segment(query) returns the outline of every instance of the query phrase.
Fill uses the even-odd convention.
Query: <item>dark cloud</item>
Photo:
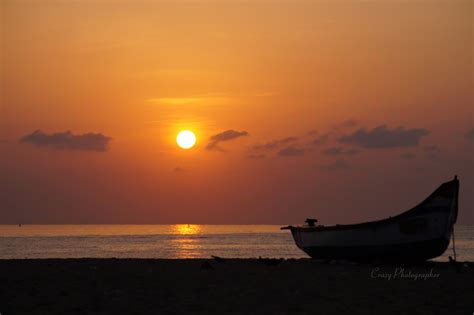
[[[207,150],[211,150],[225,152],[225,150],[219,146],[218,147],[218,142],[211,142],[207,144],[206,149]]]
[[[465,135],[465,137],[467,140],[474,141],[474,128],[470,129]]]
[[[350,169],[350,166],[345,160],[339,159],[330,164],[326,165],[323,166],[322,169],[327,170],[333,171],[336,170],[346,170]]]
[[[215,135],[210,138],[211,141],[225,141],[232,140],[239,137],[248,135],[248,132],[246,131],[237,131],[230,129]]]
[[[269,151],[277,149],[283,146],[288,145],[297,141],[299,139],[295,137],[287,137],[285,138],[279,139],[262,144],[258,144],[253,146],[252,149],[255,150]]]
[[[361,128],[351,134],[340,137],[339,140],[342,143],[346,143],[358,145],[362,147],[374,149],[401,147],[411,147],[419,145],[420,138],[427,135],[431,132],[422,128],[417,128],[407,129],[400,127],[394,129],[390,129],[385,125],[381,125],[369,131],[365,129]]]
[[[206,149],[211,150],[215,150],[224,151],[217,145],[221,142],[233,140],[240,137],[249,135],[247,131],[237,131],[230,129],[215,135],[210,138],[210,141],[206,147]]]
[[[107,150],[109,143],[113,138],[97,133],[90,133],[75,135],[69,131],[50,134],[46,134],[40,130],[37,130],[32,133],[24,136],[20,140],[21,143],[30,143],[42,147],[49,147],[61,150],[79,150],[103,152]]]
[[[324,144],[328,141],[329,137],[329,134],[323,134],[315,137],[311,142],[312,145],[320,145]]]
[[[183,172],[184,170],[184,169],[180,167],[177,167],[173,169],[173,172]]]
[[[345,148],[338,146],[340,147],[332,147],[322,151],[323,154],[328,155],[334,155],[332,156],[339,155],[353,155],[358,153],[359,151],[356,149],[343,149]]]
[[[288,157],[293,156],[300,156],[304,155],[305,151],[305,149],[296,147],[294,146],[289,146],[277,152],[278,156]]]

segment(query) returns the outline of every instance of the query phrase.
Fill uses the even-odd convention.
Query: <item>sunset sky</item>
[[[351,223],[393,216],[417,204],[442,183],[458,175],[461,182],[459,224],[474,223],[474,190],[473,1],[468,1],[256,0],[214,0],[134,1],[130,0],[38,1],[0,1],[0,223],[116,223],[285,224],[302,222],[308,217],[317,217],[322,224]],[[194,147],[184,151],[175,142],[180,130],[193,130],[198,140]]]

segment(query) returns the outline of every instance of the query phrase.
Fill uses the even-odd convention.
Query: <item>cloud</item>
[[[400,147],[410,147],[417,146],[422,136],[426,136],[430,133],[427,129],[419,128],[406,129],[402,127],[399,127],[395,129],[390,129],[385,125],[381,125],[369,131],[365,129],[361,128],[351,134],[340,137],[338,142],[358,145],[365,148],[376,149]]]
[[[178,166],[177,168],[176,166],[173,170],[173,172],[183,172],[184,170],[184,169]]]
[[[221,142],[233,140],[238,138],[240,137],[247,136],[250,134],[246,131],[237,131],[230,129],[215,135],[210,138],[210,141],[206,147],[206,149],[211,150],[215,150],[224,151],[217,145]]]
[[[74,150],[95,151],[100,152],[107,151],[109,143],[113,138],[97,133],[88,133],[76,135],[69,131],[50,134],[47,134],[40,130],[37,130],[32,133],[24,136],[20,139],[20,143],[30,143],[40,147],[49,147],[60,150]]]
[[[356,149],[343,149],[345,148],[338,146],[340,147],[332,147],[322,151],[323,154],[328,155],[334,155],[332,156],[341,155],[353,155],[358,153],[359,151]]]
[[[227,141],[235,139],[242,136],[247,136],[249,132],[245,131],[237,131],[230,129],[215,135],[210,138],[211,141],[216,141],[218,142],[223,141]]]
[[[277,152],[278,156],[286,157],[295,156],[300,156],[304,155],[305,151],[305,149],[296,147],[294,146],[289,146]]]
[[[340,159],[337,160],[330,164],[322,166],[322,169],[327,170],[333,171],[334,170],[347,170],[351,168],[349,164],[344,160]]]
[[[288,144],[296,142],[299,139],[295,137],[287,137],[285,138],[276,140],[262,144],[258,144],[253,146],[252,149],[255,150],[269,151],[277,149]]]
[[[329,137],[329,134],[322,134],[324,135],[320,135],[314,138],[311,142],[312,145],[320,145],[324,144],[328,141]]]
[[[470,129],[465,135],[465,137],[467,140],[474,141],[474,128]]]

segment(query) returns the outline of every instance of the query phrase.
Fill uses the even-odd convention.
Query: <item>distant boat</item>
[[[444,183],[427,198],[417,206],[396,216],[381,220],[356,224],[328,226],[316,225],[317,219],[307,219],[305,226],[289,226],[280,228],[290,230],[297,246],[313,258],[320,259],[339,259],[357,261],[372,261],[376,260],[387,261],[422,261],[440,256],[445,252],[449,245],[453,227],[457,219],[459,182],[456,175],[454,180]]]

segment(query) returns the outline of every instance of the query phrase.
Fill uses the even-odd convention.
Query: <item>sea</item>
[[[210,225],[179,224],[175,225],[21,225],[0,225],[0,259],[70,258],[162,258],[166,259],[209,258],[213,255],[230,258],[255,258],[259,257],[280,258],[309,258],[306,254],[297,248],[289,231],[280,229],[279,225]],[[474,261],[474,225],[455,225],[455,244],[458,261]],[[450,246],[442,256],[434,259],[438,261],[448,261],[448,256],[452,256],[452,241]]]

